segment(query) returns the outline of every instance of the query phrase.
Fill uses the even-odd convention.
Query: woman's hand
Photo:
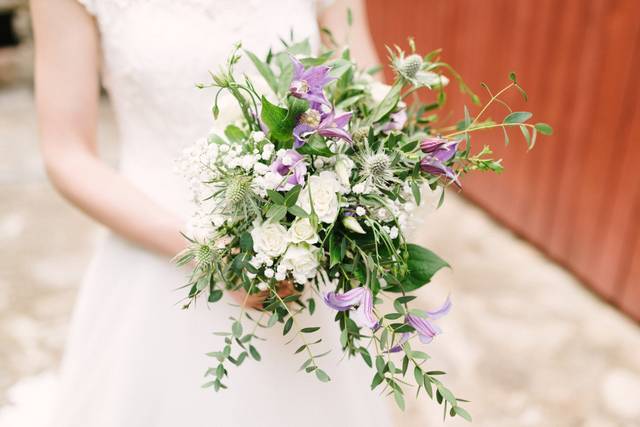
[[[230,295],[241,305],[247,308],[251,308],[259,310],[263,308],[263,303],[269,295],[269,291],[264,291],[254,294],[248,295],[244,289],[234,291],[230,291]],[[293,282],[287,280],[278,282],[278,294],[281,299],[296,293]]]

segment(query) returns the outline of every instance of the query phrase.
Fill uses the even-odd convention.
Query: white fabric
[[[323,343],[317,346],[317,353],[332,347],[334,352],[320,361],[333,380],[326,384],[297,370],[305,356],[292,354],[299,342],[286,346],[279,327],[257,333],[268,340],[257,345],[264,359],[260,362],[250,361],[230,371],[229,389],[221,392],[200,388],[205,370],[217,362],[203,354],[223,348],[222,339],[211,332],[230,329],[229,316],[239,313],[224,300],[208,307],[206,301],[185,312],[177,304],[187,291],[175,289],[184,283],[186,271],[179,271],[170,262],[111,235],[102,243],[89,268],[77,302],[61,374],[61,386],[53,427],[297,426],[326,426],[338,423],[356,426],[389,426],[388,399],[368,390],[372,372],[359,360],[341,360],[334,314],[319,301],[318,311],[306,325],[323,327]],[[181,149],[204,135],[213,124],[210,109],[214,91],[195,89],[194,83],[209,81],[208,70],[218,70],[236,40],[260,55],[289,35],[290,27],[298,38],[308,37],[317,45],[316,5],[313,0],[81,0],[95,16],[102,37],[103,75],[116,116],[122,141],[121,171],[139,188],[162,206],[186,217],[189,210],[186,187],[172,169]]]

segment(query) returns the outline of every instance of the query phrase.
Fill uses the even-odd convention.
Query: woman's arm
[[[366,11],[365,0],[337,0],[322,11],[319,17],[319,22],[320,26],[330,29],[339,44],[348,39],[351,47],[351,54],[361,68],[367,68],[380,65],[379,59],[372,40],[369,29]],[[353,20],[354,21],[350,29],[347,22],[347,9],[351,9]]]
[[[95,21],[76,0],[31,0],[31,6],[35,37],[36,89],[36,100],[39,119],[41,145],[47,172],[54,186],[72,203],[101,223],[128,239],[160,254],[172,256],[184,248],[185,243],[179,232],[181,221],[154,203],[130,184],[127,180],[105,164],[98,156],[95,142],[99,96],[99,38]]]

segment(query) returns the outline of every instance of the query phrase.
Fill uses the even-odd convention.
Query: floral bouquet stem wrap
[[[395,78],[391,86],[376,82],[368,71],[358,69],[346,48],[311,57],[308,41],[284,43],[280,52],[271,51],[264,60],[235,45],[225,68],[212,75],[212,82],[197,87],[214,89],[213,115],[218,119],[220,94],[229,92],[239,107],[238,119],[217,129],[186,150],[178,165],[192,186],[197,207],[188,238],[192,245],[177,257],[178,264],[192,266],[185,308],[201,297],[214,304],[228,291],[266,294],[261,315],[241,305],[227,332],[217,332],[225,337],[225,346],[208,354],[218,362],[206,372],[206,387],[222,390],[231,364],[240,365],[249,359],[260,360],[255,327],[280,327],[299,347],[292,350],[301,355],[301,370],[325,382],[330,380],[330,367],[321,367],[322,343],[312,337],[319,328],[303,324],[295,317],[303,311],[313,314],[317,304],[326,304],[335,314],[336,334],[340,335],[341,349],[330,349],[361,358],[372,370],[371,387],[393,396],[399,407],[404,408],[407,387],[443,405],[445,414],[471,419],[461,400],[442,383],[442,371],[427,369],[425,348],[441,331],[438,322],[453,306],[448,297],[436,311],[426,311],[414,305],[415,291],[430,282],[434,275],[448,264],[430,250],[406,241],[413,214],[426,192],[437,195],[441,205],[446,187],[461,188],[461,176],[471,171],[502,171],[500,160],[492,159],[488,146],[474,152],[470,137],[475,131],[500,128],[506,139],[511,128],[518,128],[531,148],[538,134],[551,134],[549,125],[528,123],[531,113],[511,110],[500,97],[512,88],[526,96],[512,73],[508,85],[495,94],[485,85],[490,100],[483,106],[450,66],[440,61],[440,51],[418,56],[410,40],[411,53],[388,49]],[[482,109],[474,118],[465,107],[462,120],[442,126],[438,120],[451,79]],[[257,78],[236,75],[233,68],[244,55],[255,65]],[[500,124],[482,116],[489,105],[498,102],[508,110]],[[279,291],[282,283],[293,283],[296,292],[283,297]]]

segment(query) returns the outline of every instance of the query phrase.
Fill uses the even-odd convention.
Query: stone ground
[[[441,210],[427,213],[415,239],[431,247],[455,267],[438,275],[433,283],[419,295],[425,306],[435,306],[451,291],[454,302],[454,311],[439,323],[446,332],[428,347],[434,368],[450,371],[448,384],[459,395],[474,401],[466,407],[474,416],[475,426],[498,427],[625,427],[640,426],[640,328],[588,292],[577,280],[463,199],[452,196]],[[32,385],[49,378],[59,362],[74,297],[93,246],[100,233],[99,227],[68,205],[52,190],[45,178],[37,150],[35,121],[31,87],[0,88],[0,318],[0,407],[13,400],[38,393]],[[404,415],[398,415],[398,426],[442,426],[440,411],[427,400],[411,403]],[[105,101],[100,134],[108,158],[115,158],[113,122]],[[468,425],[460,420],[448,420],[449,426]]]

